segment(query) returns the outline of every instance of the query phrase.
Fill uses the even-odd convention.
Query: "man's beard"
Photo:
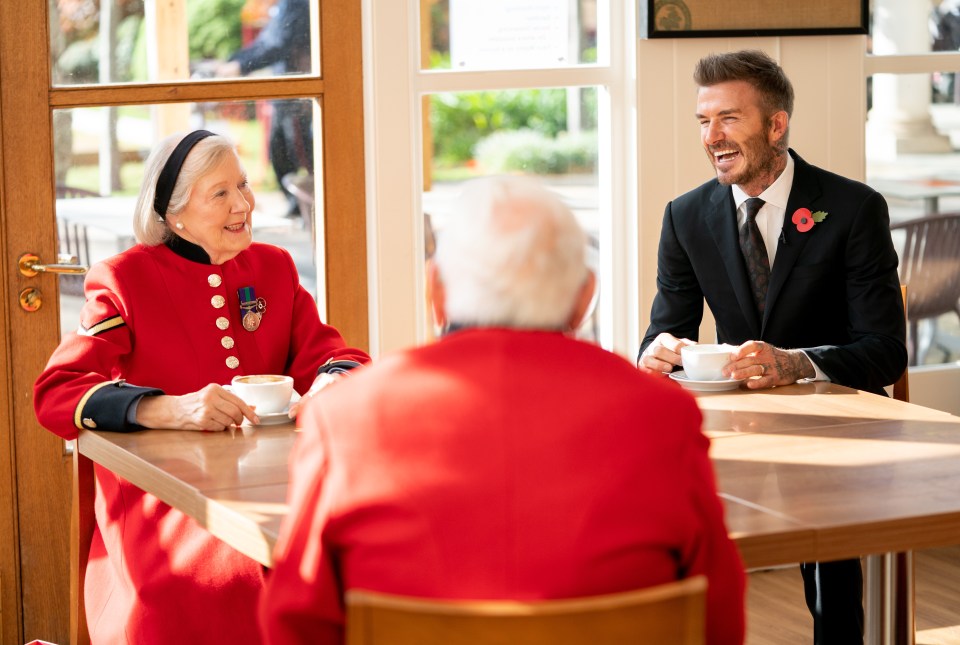
[[[758,179],[768,175],[772,176],[775,171],[778,159],[783,151],[776,145],[772,145],[767,142],[765,134],[760,133],[749,138],[743,146],[739,146],[741,156],[746,160],[747,164],[738,174],[716,172],[718,180],[721,185],[730,185],[734,184],[741,185],[749,184]],[[710,154],[712,159],[712,150]]]

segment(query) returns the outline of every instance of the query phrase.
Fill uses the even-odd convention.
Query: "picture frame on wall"
[[[869,0],[812,0],[793,2],[778,0],[640,0],[640,33],[643,38],[743,37],[842,34],[867,34],[869,30]]]

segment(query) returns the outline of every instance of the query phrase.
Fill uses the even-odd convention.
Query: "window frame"
[[[598,1],[598,30],[605,29],[607,54],[597,56],[603,63],[549,69],[468,71],[421,69],[421,1],[412,0],[384,3],[364,0],[368,98],[368,188],[371,282],[371,348],[379,353],[426,341],[428,325],[426,308],[422,306],[425,280],[422,203],[425,170],[423,144],[426,97],[433,93],[598,86],[601,119],[598,134],[599,171],[600,277],[601,345],[628,356],[634,354],[639,343],[636,194],[636,115],[635,64],[636,19],[634,5],[613,0]]]

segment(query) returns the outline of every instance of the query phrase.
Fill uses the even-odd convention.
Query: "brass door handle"
[[[38,255],[31,253],[26,253],[21,256],[18,261],[18,266],[21,274],[27,277],[32,277],[41,272],[59,274],[81,275],[86,273],[89,267],[82,265],[72,263],[54,264],[42,264]]]

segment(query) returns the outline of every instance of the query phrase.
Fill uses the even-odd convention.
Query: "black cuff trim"
[[[128,409],[134,400],[146,395],[161,395],[165,393],[161,389],[135,386],[127,384],[123,381],[116,381],[94,390],[86,400],[81,402],[82,407],[78,410],[79,422],[78,427],[82,429],[121,432],[128,432],[142,429],[140,425],[128,423],[126,418]]]
[[[361,364],[355,361],[349,360],[330,360],[318,369],[318,374],[345,374],[351,370],[361,366]]]

